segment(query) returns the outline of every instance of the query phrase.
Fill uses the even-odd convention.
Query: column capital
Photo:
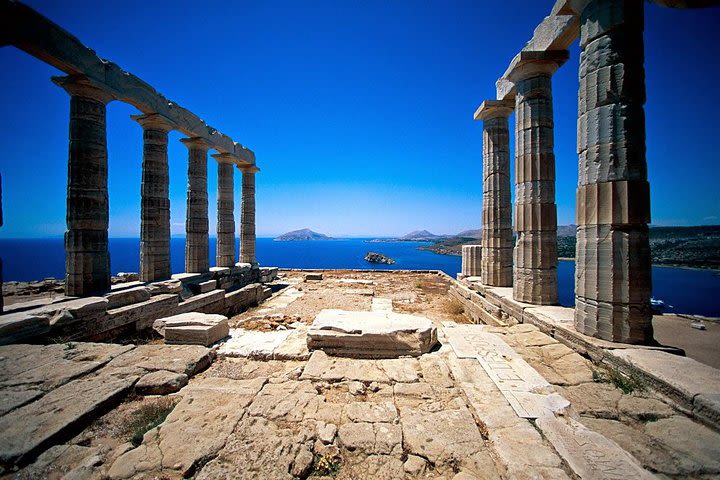
[[[175,126],[172,121],[162,115],[155,113],[146,114],[132,115],[129,117],[140,124],[145,129],[161,130],[167,132],[174,130]]]
[[[554,74],[557,69],[566,62],[569,57],[569,52],[566,50],[552,50],[548,51],[522,51],[514,58],[504,76],[513,83],[542,74],[550,75]]]
[[[241,161],[237,156],[231,153],[225,152],[221,152],[210,155],[219,163],[235,165],[239,165]]]
[[[238,167],[237,168],[241,170],[244,174],[249,173],[250,173],[254,174],[260,171],[260,169],[254,165],[238,165]]]
[[[211,148],[215,147],[206,139],[202,137],[189,137],[187,138],[180,139],[181,142],[185,144],[189,148],[194,148],[201,149],[207,152]]]
[[[474,114],[474,120],[486,120],[501,117],[508,117],[513,111],[515,107],[515,103],[514,100],[509,99],[507,100],[487,100],[483,101]]]
[[[113,95],[105,90],[100,86],[83,75],[70,75],[66,76],[54,76],[50,78],[55,84],[62,88],[72,96],[83,97],[88,98],[106,104],[115,99]]]

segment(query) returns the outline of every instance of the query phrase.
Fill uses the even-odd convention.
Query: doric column
[[[256,244],[255,223],[255,173],[260,170],[252,165],[247,167],[239,167],[242,172],[242,194],[241,217],[241,233],[240,262],[244,263],[257,264],[255,249]]]
[[[523,52],[518,56],[508,77],[516,86],[516,145],[515,168],[516,203],[514,224],[517,235],[514,256],[513,298],[518,301],[544,305],[558,303],[557,276],[557,217],[555,199],[555,162],[553,148],[553,120],[551,76],[568,57],[567,51],[550,51],[546,52]]]
[[[106,106],[113,98],[110,94],[100,89],[82,76],[53,77],[53,81],[70,94],[70,111],[66,230],[65,237],[66,263],[66,296],[81,296],[110,289],[110,261],[108,247],[109,208],[107,183],[108,179],[108,163],[106,139]]]
[[[514,108],[514,101],[506,101],[486,100],[475,113],[475,120],[483,120],[483,188],[481,276],[483,285],[507,287],[512,285],[513,277],[512,213],[511,198],[509,137],[508,118]]]
[[[207,181],[207,155],[210,145],[206,140],[200,137],[193,137],[180,140],[187,146],[189,151],[188,162],[188,179],[186,225],[185,268],[186,272],[202,273],[209,270],[209,236]]]
[[[217,234],[216,257],[216,265],[220,267],[235,266],[235,231],[234,208],[234,166],[237,162],[237,158],[231,154],[227,153],[220,153],[212,155],[218,161],[218,186],[217,209]]]
[[[651,260],[647,225],[650,221],[650,202],[646,168],[644,103],[645,99],[643,29],[643,2],[615,0],[573,1],[581,19],[581,45],[578,127],[579,177],[577,193],[576,299],[575,324],[578,331],[610,341],[644,344],[653,339],[651,304]]]
[[[170,250],[170,213],[168,157],[167,153],[168,143],[168,133],[172,128],[172,124],[165,118],[157,114],[131,116],[143,127],[143,151],[141,197],[141,231],[140,254],[140,280],[146,282],[168,279],[171,275]]]

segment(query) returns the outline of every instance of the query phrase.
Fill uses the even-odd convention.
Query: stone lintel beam
[[[515,107],[515,103],[514,100],[484,100],[475,112],[474,117],[475,120],[487,120],[492,118],[507,117],[511,114]]]
[[[26,5],[12,0],[0,0],[0,46],[12,45],[70,75],[83,75],[107,92],[115,99],[131,104],[144,113],[157,113],[166,117],[175,125],[175,129],[191,137],[203,137],[218,151],[232,153],[249,165],[255,165],[255,156],[253,152],[207,124],[195,114],[164,97],[150,85],[138,77],[122,70],[117,64],[101,58],[91,49],[82,44],[79,40],[61,27]]]
[[[130,118],[140,124],[143,128],[162,131],[169,132],[175,129],[175,126],[171,120],[157,113],[152,113],[146,114],[131,115]]]
[[[577,15],[571,14],[565,15],[552,15],[545,17],[541,23],[537,26],[530,41],[523,47],[522,51],[544,51],[565,50],[579,37],[579,19]]]
[[[243,161],[233,154],[225,152],[219,152],[221,153],[211,154],[211,156],[219,163],[235,165],[240,168],[245,164]]]

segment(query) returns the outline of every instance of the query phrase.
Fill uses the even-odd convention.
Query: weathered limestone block
[[[241,219],[240,262],[254,264],[256,264],[255,248],[256,244],[255,223],[255,173],[260,170],[254,167],[242,167],[242,190]]]
[[[168,294],[180,294],[183,290],[182,286],[182,282],[178,280],[174,280],[169,280],[150,283],[147,287],[151,295]]]
[[[148,288],[144,287],[137,287],[135,288],[125,289],[111,292],[104,297],[107,299],[107,308],[112,309],[149,300],[151,296]]]
[[[424,317],[388,312],[361,312],[325,309],[316,316],[308,331],[307,342],[309,349],[320,349],[330,354],[358,358],[391,358],[408,355],[417,356],[430,351],[437,342],[437,331],[430,320]]]
[[[652,340],[651,307],[651,264],[647,224],[650,220],[650,206],[645,153],[644,83],[643,2],[626,2],[619,0],[590,0],[580,14],[581,38],[580,79],[578,125],[579,176],[577,195],[576,295],[575,326],[579,332],[614,342],[646,343]]]
[[[555,170],[551,76],[568,58],[567,50],[543,52],[521,52],[514,60],[506,76],[515,84],[516,92],[515,110],[516,114],[516,146],[515,165],[516,203],[514,225],[518,233],[514,255],[513,298],[518,301],[537,304],[553,304],[558,302],[557,285],[557,224],[555,198]]]
[[[260,283],[269,283],[273,281],[277,278],[278,271],[278,267],[261,267],[259,272],[260,278]]]
[[[6,313],[0,317],[0,345],[10,344],[15,343],[23,339],[45,334],[50,331],[50,318],[47,314],[30,312],[18,312],[14,313]]]
[[[66,295],[79,296],[110,289],[110,259],[108,249],[108,230],[109,219],[107,177],[108,173],[106,137],[106,105],[114,98],[109,94],[82,76],[53,77],[53,81],[71,94],[70,107],[70,121],[67,200],[67,231],[65,235],[66,267]]]
[[[512,286],[512,237],[509,144],[508,118],[514,107],[514,101],[484,101],[474,116],[483,121],[483,200],[482,223],[482,252],[480,269],[478,270],[484,284],[494,286]]]
[[[190,377],[210,366],[214,358],[214,352],[206,347],[197,345],[165,345],[147,344],[140,345],[117,357],[108,363],[104,370],[110,371],[121,371],[131,368],[149,371],[158,371],[163,370],[178,373],[183,373]]]
[[[209,292],[195,295],[178,304],[174,312],[178,314],[183,313],[193,312],[193,311],[205,313],[219,313],[225,311],[225,292],[222,290],[213,290]]]
[[[163,370],[159,370],[148,373],[141,377],[135,385],[135,392],[140,395],[165,395],[179,391],[183,387],[188,384],[188,376],[184,373],[180,373]]]
[[[197,294],[200,293],[200,294],[209,292],[217,288],[217,280],[208,280],[208,281],[197,283],[199,284],[190,284],[189,287],[192,292]]]
[[[462,275],[467,276],[481,276],[482,254],[482,249],[481,245],[462,245]]]
[[[188,147],[189,154],[188,161],[188,179],[186,225],[185,271],[197,273],[207,272],[209,268],[209,235],[207,181],[207,152],[211,145],[199,136],[180,140]]]
[[[131,116],[143,127],[143,150],[141,203],[140,279],[145,282],[167,279],[171,276],[170,253],[170,221],[169,176],[167,148],[168,144],[168,132],[173,129],[172,123],[167,119],[157,114]]]
[[[100,334],[111,330],[131,324],[135,324],[135,328],[139,331],[148,328],[152,325],[152,321],[165,312],[174,310],[178,304],[178,294],[161,294],[151,297],[146,301],[117,308],[108,310],[105,318],[94,323],[86,326],[88,336]]]
[[[168,317],[160,318],[154,322],[153,328],[165,337],[166,344],[190,344],[208,346],[229,335],[228,318],[222,315],[198,313],[199,312],[191,312]]]

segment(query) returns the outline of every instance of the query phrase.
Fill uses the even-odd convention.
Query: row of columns
[[[650,299],[651,277],[648,226],[650,215],[645,153],[643,41],[643,3],[618,0],[578,0],[580,15],[581,46],[578,124],[579,176],[577,194],[577,231],[575,293],[575,326],[580,332],[608,340],[632,343],[646,343],[652,340]],[[515,84],[515,102],[492,100],[483,102],[475,117],[483,121],[483,196],[482,283],[491,286],[513,287],[513,298],[518,301],[542,305],[557,304],[557,210],[555,202],[555,168],[551,77],[568,58],[568,52],[564,51],[521,52],[507,78]],[[515,110],[515,212],[513,225],[517,235],[511,261],[509,141],[508,117]]]
[[[108,247],[108,167],[106,133],[106,104],[113,100],[112,96],[80,76],[53,77],[54,82],[70,93],[70,122],[67,199],[67,231],[65,235],[66,265],[66,295],[81,296],[110,289],[110,259]],[[167,119],[155,113],[131,116],[143,127],[143,145],[141,206],[140,280],[145,281],[167,280],[172,274],[170,260],[170,217],[168,147],[168,133],[175,128]],[[201,273],[209,270],[209,237],[207,183],[207,154],[212,145],[200,136],[180,140],[188,147],[188,177],[186,229],[185,272]],[[231,154],[222,152],[212,156],[218,161],[218,179],[217,266],[233,266],[235,262],[234,190],[234,168],[237,159]],[[240,261],[255,264],[255,173],[259,170],[253,166],[237,165],[242,172],[241,247]]]

